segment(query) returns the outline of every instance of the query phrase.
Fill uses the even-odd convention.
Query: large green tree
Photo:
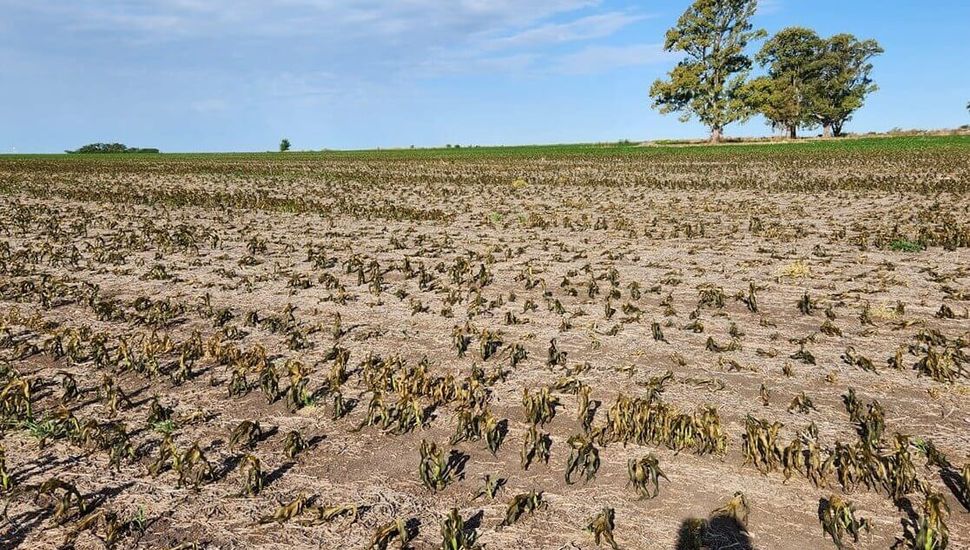
[[[757,9],[757,0],[695,0],[674,26],[666,32],[664,50],[672,52],[684,52],[685,58],[670,72],[668,80],[658,80],[651,85],[650,94],[654,101],[654,107],[664,114],[678,112],[682,121],[695,117],[710,129],[712,142],[720,141],[725,125],[750,118],[752,112],[742,93],[744,84],[753,62],[744,52],[749,42],[766,36],[764,30],[755,30],[750,20]]]
[[[766,70],[766,75],[755,79],[746,85],[745,96],[750,106],[761,112],[774,128],[784,128],[792,139],[797,138],[797,128],[817,126],[820,122],[815,117],[812,109],[817,100],[816,95],[820,82],[821,60],[825,42],[812,30],[800,27],[789,27],[779,32],[765,43],[755,58]]]
[[[879,89],[870,77],[873,67],[870,60],[884,51],[875,40],[860,40],[851,34],[844,33],[833,36],[825,41],[819,60],[819,77],[817,89],[813,95],[812,113],[816,120],[824,129],[823,136],[841,135],[843,126],[851,117],[854,112],[863,106],[866,96]]]

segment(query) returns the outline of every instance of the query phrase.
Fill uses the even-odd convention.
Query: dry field
[[[257,155],[0,158],[0,524],[1,548],[391,548],[590,549],[594,548],[773,549],[837,548],[833,536],[850,548],[970,548],[970,138],[858,141],[851,145],[533,149]]]

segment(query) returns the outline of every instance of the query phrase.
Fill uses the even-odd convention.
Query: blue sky
[[[253,151],[273,149],[284,136],[298,149],[612,141],[705,136],[703,127],[652,111],[646,90],[678,60],[661,49],[664,32],[688,6],[689,0],[185,0],[0,0],[0,152],[55,152],[96,141],[116,141],[170,151]],[[763,0],[755,23],[771,32],[790,25],[810,26],[823,35],[845,32],[879,40],[887,52],[875,61],[874,78],[881,88],[847,126],[847,131],[953,127],[970,122],[965,106],[970,99],[970,0]],[[728,135],[762,135],[770,132],[761,120],[728,128]]]

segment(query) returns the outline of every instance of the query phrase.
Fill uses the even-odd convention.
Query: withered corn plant
[[[294,460],[302,451],[306,450],[309,446],[300,433],[296,430],[292,430],[287,433],[284,439],[284,456],[289,460]]]
[[[542,426],[553,419],[559,402],[558,398],[550,396],[549,388],[545,387],[532,394],[527,388],[523,388],[523,397],[522,401],[526,412],[526,418],[533,426]]]
[[[262,491],[265,481],[265,476],[262,470],[261,461],[255,456],[251,454],[247,454],[243,459],[242,470],[242,482],[241,495],[246,496],[256,496]]]
[[[752,281],[749,285],[749,289],[747,294],[740,290],[735,297],[739,301],[745,304],[749,311],[756,314],[758,311],[758,305],[757,294],[758,286]]]
[[[742,492],[738,491],[731,500],[723,506],[711,512],[711,518],[724,517],[733,519],[742,530],[747,531],[749,512],[749,507],[745,496]]]
[[[54,512],[52,518],[55,523],[62,525],[75,516],[79,518],[84,516],[88,511],[88,504],[74,485],[57,478],[50,478],[37,487],[37,498],[46,497],[54,500]]]
[[[833,495],[826,499],[821,499],[819,507],[819,518],[824,532],[831,537],[837,548],[841,549],[846,546],[843,538],[847,535],[851,536],[854,542],[858,542],[860,533],[863,529],[868,532],[871,530],[870,521],[865,518],[858,518],[853,504],[844,500],[837,495]]]
[[[399,546],[402,549],[406,548],[411,536],[404,519],[395,519],[377,529],[367,550],[387,550],[392,541],[397,537]]]
[[[514,524],[525,514],[532,514],[536,511],[547,507],[548,505],[543,498],[543,493],[533,490],[528,493],[524,493],[515,495],[508,505],[505,518],[500,526],[510,526]]]
[[[598,547],[602,541],[608,544],[612,550],[620,550],[614,539],[613,531],[615,526],[615,512],[613,508],[603,508],[597,515],[590,519],[585,529],[594,535],[594,541]]]
[[[277,509],[271,514],[263,516],[259,519],[259,524],[276,523],[281,524],[287,522],[303,513],[308,501],[307,496],[301,493],[288,503],[284,504],[280,503]]]
[[[478,441],[488,432],[488,428],[497,429],[498,423],[488,409],[481,411],[477,411],[466,409],[461,409],[456,415],[456,429],[449,442],[453,445],[463,441]]]
[[[15,487],[15,481],[13,477],[7,469],[5,449],[1,444],[0,446],[0,495],[5,495],[10,493]]]
[[[944,496],[936,492],[928,492],[925,497],[922,513],[919,519],[915,540],[915,547],[919,550],[944,550],[949,545],[949,533],[946,521],[949,515],[949,507]]]
[[[486,445],[493,456],[495,456],[500,446],[504,439],[507,428],[507,420],[498,421],[494,415],[489,414],[485,419],[484,428],[484,432],[486,441]]]
[[[877,370],[872,360],[856,352],[856,351],[853,347],[849,346],[845,351],[842,356],[843,361],[850,366],[854,366],[868,372],[877,373]]]
[[[573,473],[578,471],[587,483],[594,478],[599,468],[600,464],[599,452],[591,440],[581,435],[573,435],[566,441],[570,448],[570,454],[568,458],[564,477],[567,484],[575,483],[572,479]]]
[[[583,429],[584,433],[589,434],[591,430],[595,415],[600,403],[599,401],[591,401],[590,398],[591,387],[585,384],[581,384],[577,390],[578,404],[578,409],[577,413],[578,419]]]
[[[456,349],[458,358],[464,357],[471,341],[470,331],[471,332],[470,328],[467,324],[464,328],[457,325],[453,328],[452,339],[453,347]]]
[[[291,412],[299,410],[313,403],[314,399],[314,394],[308,388],[309,380],[308,376],[309,372],[305,366],[296,361],[287,361],[287,366],[289,373],[290,385],[285,394],[285,399],[287,407]]]
[[[669,482],[669,480],[660,468],[658,459],[651,453],[639,459],[629,459],[627,467],[628,479],[628,485],[632,484],[634,488],[640,496],[640,499],[651,499],[656,497],[659,493],[659,478],[663,478]]]
[[[945,383],[952,383],[960,377],[970,377],[970,371],[961,365],[953,348],[947,347],[941,352],[931,346],[926,349],[925,355],[914,364],[913,368],[922,376],[928,376],[938,382]],[[965,357],[964,361],[970,363]]]
[[[804,315],[811,315],[816,308],[816,303],[812,300],[807,291],[802,296],[797,305],[797,309]]]
[[[457,508],[452,508],[449,513],[441,522],[441,531],[443,540],[441,546],[442,550],[475,550],[482,547],[477,542],[477,534],[475,530],[467,527]]]
[[[434,492],[444,489],[451,479],[452,475],[448,462],[444,455],[444,451],[439,449],[435,443],[423,439],[420,448],[420,454],[419,475],[422,482],[428,489]]]
[[[483,478],[483,488],[479,490],[473,499],[474,500],[484,496],[490,499],[494,499],[501,487],[504,486],[507,480],[503,478],[493,478],[490,474],[486,474]]]
[[[565,366],[566,362],[567,352],[559,350],[555,339],[550,340],[550,345],[547,356],[547,365],[551,367],[560,366]]]
[[[744,459],[744,464],[753,464],[763,475],[775,471],[781,459],[781,452],[778,441],[778,433],[782,427],[781,423],[776,422],[768,424],[767,420],[757,419],[748,415],[745,422],[746,430],[742,438],[742,452]]]
[[[353,504],[342,504],[331,506],[309,506],[305,511],[315,514],[315,517],[305,522],[304,525],[318,525],[332,521],[338,517],[349,516],[351,524],[356,522],[359,518],[362,511],[360,506]]]
[[[759,396],[761,400],[763,406],[768,407],[770,404],[770,393],[767,387],[762,383],[759,390]]]
[[[483,330],[479,337],[480,349],[480,354],[483,361],[487,361],[502,347],[502,335],[498,332],[486,330]]]
[[[174,468],[178,460],[178,450],[171,438],[170,434],[166,434],[158,449],[158,456],[149,466],[149,472],[152,477],[156,477],[170,468]]]
[[[29,420],[33,419],[32,408],[32,382],[22,377],[14,371],[0,390],[0,418],[11,421],[22,420]]]
[[[806,414],[812,410],[817,410],[811,398],[806,395],[804,390],[793,398],[787,409],[788,413],[798,412],[802,414]]]
[[[548,433],[540,432],[535,426],[531,426],[526,434],[520,454],[520,466],[527,471],[533,460],[538,459],[546,463],[548,463],[552,441]]]
[[[194,442],[177,460],[173,461],[173,467],[179,475],[178,484],[180,486],[189,485],[197,490],[203,483],[212,479],[213,475],[213,470],[210,464],[204,455],[198,443]]]
[[[705,306],[713,308],[723,308],[724,306],[726,296],[723,289],[712,284],[705,284],[698,287],[699,300],[698,301],[698,306]]]
[[[243,420],[231,431],[230,435],[229,444],[230,448],[239,448],[252,449],[256,443],[263,436],[263,431],[258,421]]]
[[[343,417],[350,409],[350,404],[343,398],[343,394],[339,391],[334,391],[332,397],[332,413],[331,417],[333,420],[337,420]]]
[[[73,546],[81,533],[87,531],[99,536],[107,548],[111,549],[115,548],[120,540],[129,532],[143,530],[136,517],[125,522],[120,520],[117,513],[110,511],[97,511],[80,518],[72,527],[65,538],[65,545]],[[103,533],[100,537],[97,532]]]

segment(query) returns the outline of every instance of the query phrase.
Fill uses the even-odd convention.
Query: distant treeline
[[[71,154],[102,154],[125,153],[160,153],[159,149],[155,148],[141,148],[129,147],[120,143],[93,143],[81,147],[76,150],[67,150],[66,153]]]

